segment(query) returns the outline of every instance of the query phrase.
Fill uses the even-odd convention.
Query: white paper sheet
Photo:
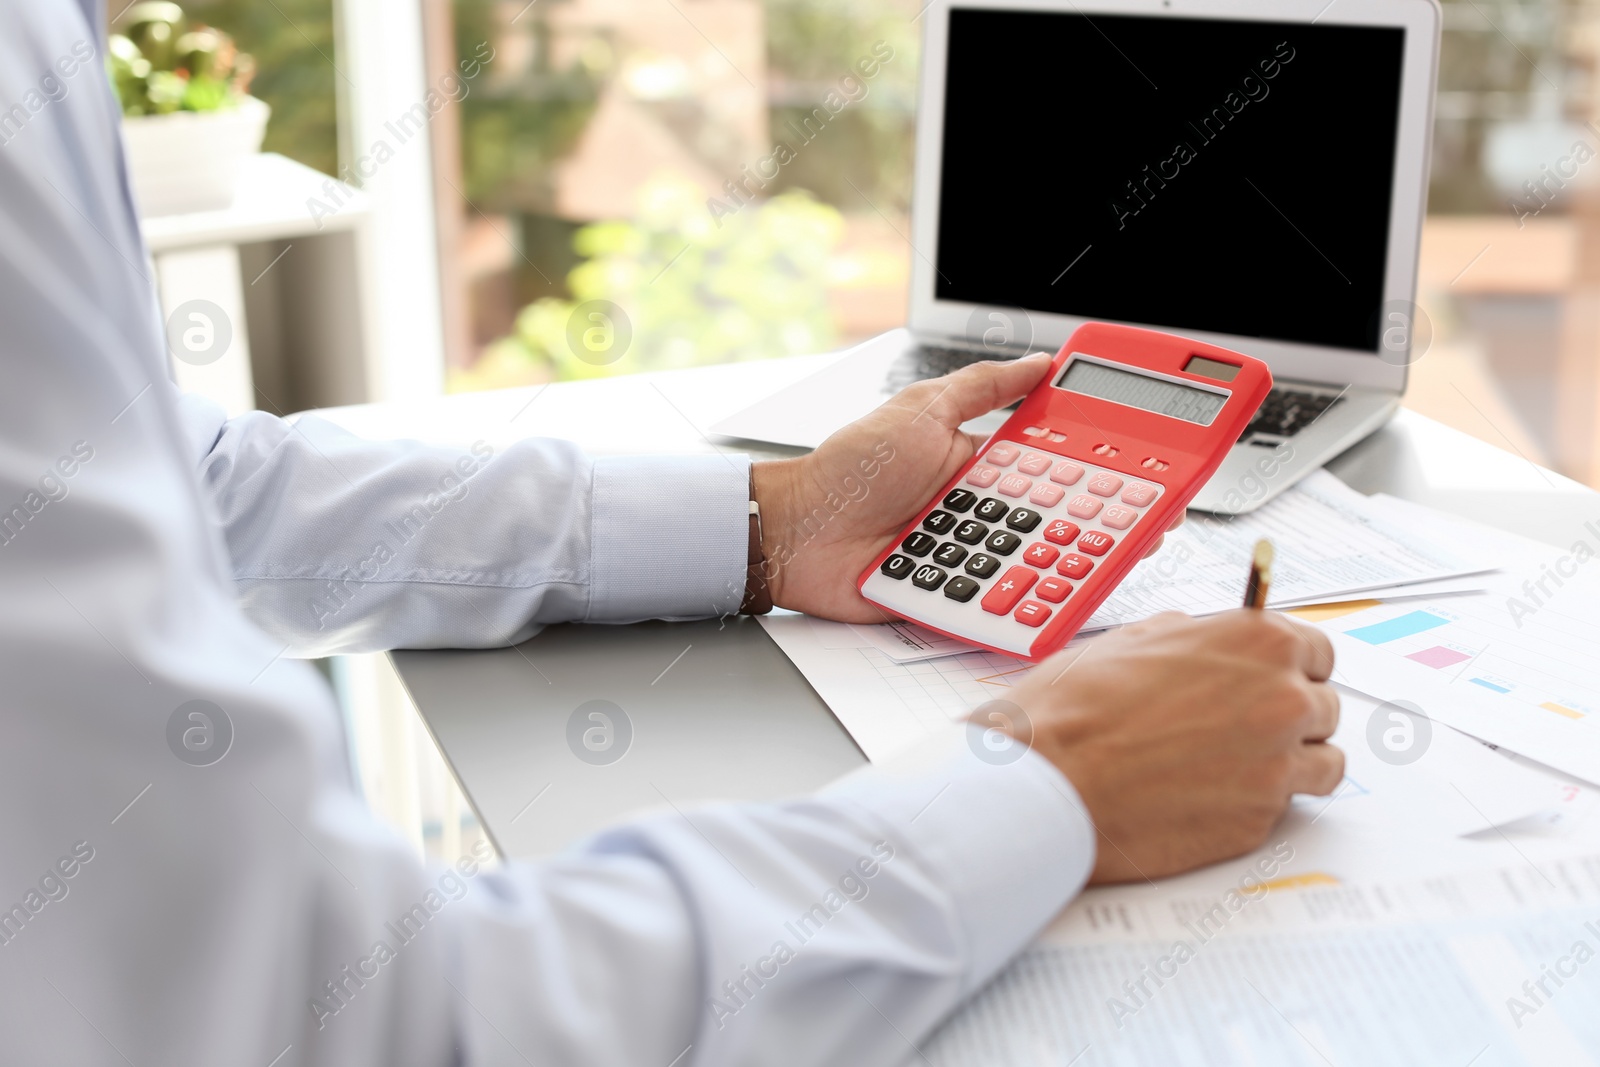
[[[1132,622],[1169,609],[1198,616],[1236,608],[1240,604],[1255,542],[1264,537],[1272,540],[1276,553],[1269,605],[1305,603],[1370,592],[1399,585],[1483,573],[1495,565],[1433,537],[1419,536],[1410,524],[1325,471],[1318,471],[1272,502],[1250,514],[1225,518],[1192,513],[1183,526],[1167,535],[1167,542],[1157,555],[1140,563],[1085,624],[1084,632]]]
[[[1544,576],[1554,550],[1524,551],[1503,574],[1491,576],[1489,592],[1437,599],[1425,598],[1372,604],[1334,617],[1317,617],[1317,608],[1295,611],[1328,633],[1337,653],[1336,680],[1380,699],[1410,701],[1432,718],[1595,784],[1600,782],[1600,565],[1577,566],[1561,587],[1535,605],[1522,591],[1523,575]]]
[[[1357,835],[1382,834],[1400,817],[1435,834],[1460,835],[1482,830],[1559,806],[1563,784],[1537,765],[1515,761],[1446,726],[1436,725],[1420,758],[1409,764],[1393,764],[1381,758],[1368,738],[1369,723],[1380,702],[1355,692],[1344,692],[1341,723],[1333,740],[1347,753],[1347,780],[1331,801],[1308,798],[1305,803],[1327,807],[1326,817]],[[895,663],[875,647],[823,647],[830,626],[799,616],[765,616],[761,622],[871,760],[886,760],[989,700],[1001,698],[1035,667],[1010,657],[980,652],[907,664]]]
[[[1286,885],[1260,895],[1141,901],[1137,890],[1117,898],[1087,895],[1064,916],[1043,943],[1026,953],[922,1048],[930,1064],[1037,1065],[1232,1065],[1494,1065],[1593,1065],[1600,1056],[1600,962],[1576,963],[1575,944],[1600,950],[1600,855],[1570,857],[1539,870],[1521,864],[1423,879]],[[1530,997],[1523,983],[1544,979],[1549,996]],[[1544,976],[1558,964],[1568,975],[1559,986]],[[1512,1011],[1512,998],[1530,1011]]]

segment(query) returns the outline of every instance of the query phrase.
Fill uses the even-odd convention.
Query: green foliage
[[[536,11],[508,31],[500,25],[505,15],[494,0],[455,0],[453,6],[457,59],[464,62],[479,58],[478,49],[487,43],[503,51],[520,38],[528,53],[520,68],[510,56],[498,55],[486,65],[485,75],[461,104],[462,163],[466,197],[487,210],[525,209],[547,210],[550,199],[549,179],[554,165],[573,147],[595,109],[603,67],[593,62],[576,61],[560,68],[550,61],[550,32]]]
[[[789,192],[716,221],[708,213],[701,193],[690,183],[663,174],[640,191],[638,212],[631,221],[604,221],[585,226],[574,237],[574,248],[586,259],[567,276],[571,299],[548,297],[528,305],[518,316],[514,334],[491,347],[500,362],[513,352],[528,361],[547,363],[562,380],[821,351],[835,341],[825,286],[826,267],[844,226],[839,212],[802,192]],[[631,342],[616,361],[596,366],[575,355],[569,331],[580,337],[587,321],[572,322],[578,305],[593,300],[611,301],[623,314],[601,327],[621,333],[631,327]]]
[[[184,6],[193,20],[224,29],[237,41],[238,47],[255,57],[257,72],[249,86],[250,93],[268,103],[273,111],[262,150],[280,153],[330,175],[337,172],[339,142],[336,109],[339,58],[336,51],[333,0],[187,0]],[[116,15],[128,0],[110,0],[108,15]]]
[[[181,110],[205,112],[231,107],[247,90],[255,66],[251,56],[240,52],[229,34],[199,24],[190,30],[184,10],[174,3],[157,0],[131,5],[117,22],[123,32],[111,35],[107,45],[107,70],[126,116],[166,114]]]

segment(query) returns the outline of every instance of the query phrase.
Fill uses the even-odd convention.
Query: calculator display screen
[[[1205,426],[1209,426],[1228,400],[1227,394],[1192,387],[1130,371],[1080,359],[1073,359],[1058,382],[1057,387]]]

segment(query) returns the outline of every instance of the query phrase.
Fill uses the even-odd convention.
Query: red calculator
[[[1208,344],[1134,327],[1091,323],[1077,329],[1056,356],[1049,374],[1026,396],[1016,411],[858,581],[862,596],[895,615],[981,647],[1036,661],[1062,648],[1175,520],[1224,459],[1270,391],[1272,374],[1261,360]]]

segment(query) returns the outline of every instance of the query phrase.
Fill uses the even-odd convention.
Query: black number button
[[[976,494],[968,490],[958,488],[949,492],[942,502],[942,506],[956,513],[962,513],[968,511],[977,500]]]
[[[966,549],[954,543],[946,542],[939,547],[932,557],[935,562],[942,566],[953,568],[961,564],[968,554]]]
[[[951,579],[945,588],[945,595],[954,600],[965,603],[971,599],[979,589],[979,584],[972,579],[964,576],[958,576]]]
[[[938,543],[937,539],[924,532],[914,532],[904,541],[901,547],[903,551],[917,557],[924,557],[936,547]]]
[[[957,521],[954,515],[943,511],[935,510],[925,517],[922,524],[925,529],[933,533],[942,535],[951,529]]]
[[[1021,539],[1015,534],[1005,531],[997,531],[989,537],[986,543],[986,548],[995,555],[1007,556],[1014,552],[1021,543]]]
[[[958,540],[968,544],[977,544],[988,534],[989,528],[982,523],[969,519],[961,522],[955,529],[952,536]]]
[[[902,555],[895,554],[886,559],[880,568],[882,573],[892,578],[899,580],[903,579],[910,574],[916,565],[912,559]]]
[[[938,567],[924,564],[915,571],[912,581],[918,586],[925,589],[933,590],[938,588],[945,582],[946,572]]]
[[[1042,522],[1042,515],[1036,511],[1019,507],[1012,511],[1006,521],[1006,525],[1011,529],[1025,533],[1033,531]]]
[[[978,504],[974,513],[975,517],[986,522],[996,522],[1003,518],[1010,509],[1008,504],[998,498],[987,498]]]
[[[993,556],[985,553],[978,553],[971,556],[968,560],[965,568],[968,574],[981,578],[987,578],[995,574],[1000,565],[1000,561]]]

